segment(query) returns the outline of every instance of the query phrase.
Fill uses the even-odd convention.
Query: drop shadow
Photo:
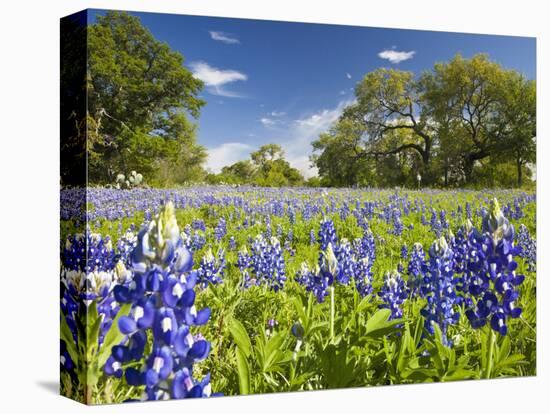
[[[37,385],[46,391],[52,393],[59,396],[59,392],[60,386],[58,381],[37,381]]]

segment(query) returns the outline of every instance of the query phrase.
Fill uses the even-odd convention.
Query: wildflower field
[[[536,375],[536,195],[514,190],[467,191],[343,189],[286,189],[218,186],[175,189],[64,189],[61,193],[61,394],[94,404],[150,399],[169,399],[462,380]]]

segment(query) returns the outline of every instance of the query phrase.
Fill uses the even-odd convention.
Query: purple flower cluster
[[[181,236],[184,244],[187,249],[193,253],[198,251],[202,249],[206,243],[206,239],[202,230],[196,230],[191,234],[191,230],[186,228],[187,231],[182,232]]]
[[[514,228],[505,217],[500,209],[497,200],[492,200],[490,211],[483,218],[482,234],[472,230],[469,238],[471,243],[472,255],[476,259],[469,262],[472,274],[468,284],[468,290],[472,297],[473,305],[465,312],[473,328],[481,328],[489,322],[491,327],[502,335],[506,335],[508,328],[506,323],[509,318],[518,318],[522,311],[516,304],[519,294],[516,288],[524,281],[524,276],[516,274],[517,264],[513,258],[520,254],[521,249],[514,245]]]
[[[398,272],[394,271],[395,272],[388,272],[385,277],[383,286],[378,293],[383,302],[379,307],[390,309],[391,312],[390,319],[400,319],[403,315],[402,305],[408,296],[407,288],[401,276]]]
[[[527,263],[527,267],[529,271],[536,271],[536,260],[537,262],[536,253],[536,240],[532,238],[526,226],[521,224],[518,232],[517,239],[517,243],[521,250],[519,254]]]
[[[422,295],[421,288],[424,282],[424,275],[426,272],[426,257],[422,245],[419,243],[415,243],[412,248],[407,268],[408,279],[407,282],[411,296]]]
[[[254,239],[250,245],[250,254],[246,248],[241,249],[238,255],[238,266],[243,276],[244,287],[257,286],[265,284],[275,291],[283,290],[286,279],[286,270],[282,247],[279,241],[276,237],[271,237],[268,242],[261,233]]]
[[[128,252],[125,248],[125,244],[119,244],[123,249],[116,253],[110,240],[87,230],[86,233],[68,237],[61,251],[61,310],[74,342],[77,346],[82,337],[80,320],[86,317],[91,303],[95,305],[100,321],[97,348],[101,347],[106,333],[108,332],[120,308],[113,295],[114,288],[119,285],[124,285],[130,282],[131,275],[125,266]],[[62,339],[61,344],[61,364],[63,370],[73,373],[76,361],[72,361],[67,349],[67,345]],[[127,234],[128,239],[132,238],[131,234]]]
[[[224,252],[221,248],[215,258],[210,248],[208,250],[201,260],[199,268],[197,269],[198,283],[203,289],[209,284],[218,284],[223,283],[223,279],[226,262]]]
[[[332,285],[333,281],[330,272],[322,272],[317,264],[313,270],[304,261],[296,275],[296,281],[305,287],[306,291],[313,293],[319,303],[323,302],[325,297],[328,295],[328,288]]]
[[[143,399],[149,400],[206,397],[211,394],[208,374],[201,382],[193,378],[193,365],[207,358],[211,344],[193,329],[204,324],[209,320],[210,312],[208,308],[196,311],[194,286],[199,278],[197,272],[192,270],[192,255],[185,246],[177,224],[173,205],[169,203],[154,219],[143,227],[138,236],[138,242],[131,255],[132,267],[132,280],[128,285],[116,285],[113,292],[117,302],[132,304],[130,314],[119,317],[118,327],[124,338],[119,345],[114,346],[104,368],[105,374],[120,377],[124,376],[129,385],[144,388]],[[153,338],[151,349],[146,352],[147,337]]]
[[[425,327],[432,335],[434,332],[434,324],[438,325],[443,335],[443,339],[446,344],[450,346],[450,342],[447,337],[447,330],[448,326],[457,323],[460,317],[459,308],[460,301],[457,296],[455,286],[458,280],[453,277],[454,273],[453,266],[453,253],[443,236],[434,242],[430,248],[429,253],[429,259],[426,265],[423,282],[420,289],[422,296],[426,297],[427,303],[421,312],[425,319]]]
[[[333,221],[325,217],[321,220],[320,227],[318,234],[319,242],[321,250],[325,251],[330,243],[333,247],[336,245],[338,241]]]
[[[355,239],[353,243],[344,238],[338,243],[327,242],[326,248],[320,252],[318,263],[312,268],[306,263],[302,263],[301,269],[297,272],[295,279],[317,298],[318,302],[323,302],[328,293],[328,288],[335,283],[347,285],[353,281],[356,288],[363,297],[372,292],[372,267],[375,257],[375,248],[373,235],[367,227],[362,238]],[[330,221],[324,219],[321,223],[320,238],[321,247],[327,239],[337,240],[336,234]]]
[[[214,230],[215,237],[217,241],[221,241],[223,237],[227,234],[227,224],[225,218],[221,217],[220,218],[216,227]]]

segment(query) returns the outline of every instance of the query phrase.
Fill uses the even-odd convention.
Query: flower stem
[[[330,337],[332,342],[334,339],[334,321],[335,313],[334,292],[334,286],[331,286],[330,289]]]
[[[493,329],[489,329],[490,333],[489,347],[488,352],[487,367],[485,375],[485,378],[491,378],[491,374],[493,362],[493,354],[495,341],[496,337],[494,332]]]

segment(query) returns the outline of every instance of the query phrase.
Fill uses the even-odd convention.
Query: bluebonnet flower
[[[294,237],[294,233],[291,227],[288,232],[286,237],[286,241],[290,242],[291,243],[293,241]]]
[[[193,234],[189,234],[185,232],[181,233],[182,240],[185,246],[189,251],[193,253],[198,251],[202,249],[206,243],[205,237],[202,231],[196,230]]]
[[[483,326],[489,321],[492,329],[502,335],[506,335],[508,330],[506,322],[508,318],[518,318],[523,310],[515,305],[520,294],[514,289],[523,282],[525,276],[516,274],[517,264],[513,258],[519,254],[521,249],[514,245],[514,228],[504,216],[496,199],[491,202],[490,210],[483,216],[482,235],[473,234],[479,246],[477,253],[478,260],[476,261],[469,287],[469,291],[474,298],[475,305],[465,312],[473,328],[479,328]]]
[[[348,204],[345,201],[339,210],[339,216],[342,221],[345,221],[350,212]]]
[[[134,232],[129,229],[125,234],[121,236],[117,242],[117,249],[118,259],[122,260],[123,263],[128,266],[130,265],[130,259],[129,261],[131,251],[134,249],[137,243],[137,238]]]
[[[383,286],[378,294],[383,302],[379,307],[390,309],[391,312],[390,319],[400,319],[403,315],[402,305],[408,296],[407,290],[404,282],[399,272],[394,271],[392,272],[388,272],[385,277]]]
[[[283,226],[282,228],[281,224],[277,224],[276,231],[277,237],[280,239],[282,239],[283,235]]]
[[[314,245],[316,243],[316,239],[314,229],[311,229],[310,232],[310,245]]]
[[[254,282],[251,284],[255,284],[255,280],[251,281],[248,273],[248,269],[251,264],[251,257],[245,245],[239,251],[237,255],[237,265],[241,274],[243,278],[243,288],[247,288],[251,286],[250,282]]]
[[[289,229],[289,230],[286,237],[284,245],[284,249],[289,252],[290,255],[293,256],[295,255],[295,249],[293,249],[292,244],[293,239],[294,235],[292,229]]]
[[[536,240],[532,238],[526,226],[521,224],[519,228],[517,239],[517,244],[519,248],[521,248],[519,255],[526,260],[528,270],[534,272],[536,269]]]
[[[131,255],[133,278],[129,286],[119,285],[114,288],[115,297],[119,303],[132,303],[131,314],[121,316],[118,324],[120,332],[126,336],[119,345],[114,347],[104,369],[107,375],[124,376],[128,385],[144,387],[143,399],[160,399],[198,397],[208,397],[211,393],[208,375],[201,382],[192,377],[194,364],[205,359],[210,352],[210,343],[199,334],[193,335],[190,331],[190,327],[203,325],[208,321],[211,311],[207,308],[197,311],[195,307],[195,287],[198,277],[197,271],[192,271],[193,256],[183,243],[176,220],[173,205],[169,202],[156,217],[143,227],[138,236],[138,242]],[[153,341],[149,355],[144,355],[147,332],[151,332]]]
[[[366,255],[366,257],[356,259],[355,266],[355,271],[354,276],[355,284],[356,288],[360,295],[364,297],[372,292],[372,263],[370,257]]]
[[[337,280],[338,273],[340,272],[340,267],[331,243],[329,243],[326,249],[320,252],[319,259],[319,263],[320,273],[328,280],[328,284],[331,285]]]
[[[152,214],[151,210],[147,209],[144,213],[144,221],[147,222],[151,221],[152,215]]]
[[[61,252],[63,265],[66,269],[79,270],[86,272],[113,268],[116,263],[117,258],[111,242],[110,238],[102,238],[101,234],[92,233],[88,228],[84,234],[78,234],[74,236],[69,236],[66,241],[64,247]]]
[[[520,201],[518,198],[515,198],[514,201],[514,213],[513,218],[516,219],[516,220],[524,217],[524,213],[521,206]]]
[[[363,297],[372,292],[372,274],[371,270],[374,256],[374,241],[370,232],[366,232],[365,237],[354,241],[353,245],[344,239],[333,249],[332,243],[328,243],[327,248],[320,252],[318,263],[312,269],[306,263],[302,263],[301,269],[296,273],[296,280],[305,287],[307,291],[312,292],[316,297],[318,302],[323,302],[328,293],[328,288],[336,283],[347,285],[353,280],[356,288]]]
[[[346,285],[351,281],[355,274],[355,260],[353,256],[352,246],[347,239],[342,239],[340,244],[336,246],[335,257],[337,264],[337,270],[333,274],[337,280],[338,283]],[[327,251],[332,249],[332,245],[327,246]]]
[[[355,239],[353,245],[355,265],[354,279],[356,288],[363,297],[372,292],[372,267],[376,258],[376,254],[374,237],[371,231],[367,227],[362,238]]]
[[[404,230],[404,226],[401,219],[401,214],[400,210],[396,209],[393,209],[391,213],[392,219],[392,229],[389,230],[390,234],[395,234],[393,235],[400,236]]]
[[[449,224],[446,217],[446,212],[445,210],[441,210],[439,214],[440,216],[440,221],[442,229],[447,229],[449,228]]]
[[[251,273],[245,281],[245,287],[252,285],[266,284],[275,291],[282,289],[286,280],[286,275],[285,264],[282,249],[279,240],[273,236],[269,242],[261,235],[258,235],[251,245],[251,252],[248,260],[248,271]],[[241,263],[245,262],[244,254],[241,259]]]
[[[75,342],[78,342],[78,320],[83,313],[87,313],[89,307],[93,302],[97,309],[98,314],[102,321],[98,338],[98,346],[103,343],[104,336],[111,326],[113,318],[117,315],[119,308],[113,297],[113,289],[118,285],[123,285],[130,282],[130,273],[125,266],[127,252],[123,250],[120,254],[115,251],[109,238],[104,238],[100,235],[87,230],[86,233],[68,237],[61,252],[61,310]]]
[[[411,298],[417,295],[422,295],[421,287],[423,284],[424,275],[426,271],[426,257],[422,245],[419,243],[415,243],[412,247],[409,261],[407,266],[407,270],[408,278],[407,282]]]
[[[226,264],[224,252],[221,248],[218,252],[217,257],[214,256],[211,249],[208,250],[201,260],[199,268],[197,270],[198,283],[203,289],[209,284],[218,284],[223,283],[223,277]]]
[[[326,250],[329,244],[336,245],[338,240],[337,239],[336,233],[333,221],[325,217],[321,222],[319,231],[318,235],[319,239],[319,242],[321,250]]]
[[[328,294],[328,289],[332,282],[332,277],[327,273],[322,273],[318,265],[317,265],[311,270],[306,263],[302,263],[301,266],[296,275],[296,281],[305,287],[306,291],[313,293],[319,303],[322,303]]]
[[[295,224],[296,220],[296,213],[294,209],[295,208],[289,207],[288,211],[287,212],[288,218],[289,216],[289,221],[292,225]]]
[[[421,223],[425,226],[427,226],[429,223],[424,213],[422,213],[421,216]]]
[[[442,225],[436,214],[435,210],[432,209],[432,213],[430,221],[430,225],[432,230],[438,239],[441,235],[442,231]]]
[[[269,215],[265,217],[265,227],[264,238],[266,239],[270,239],[272,236],[271,219]]]
[[[338,262],[332,248],[332,244],[329,243],[326,250],[320,252],[318,263],[311,270],[307,263],[302,263],[301,268],[296,275],[296,280],[306,288],[306,290],[313,293],[319,303],[323,302],[325,297],[328,295],[328,289],[335,282],[335,278],[339,271]]]
[[[236,250],[236,242],[234,236],[231,236],[229,240],[229,249],[232,250]]]
[[[429,259],[421,288],[421,292],[427,298],[427,305],[420,311],[425,320],[425,327],[432,335],[434,332],[434,325],[437,324],[442,332],[444,344],[450,346],[451,342],[447,337],[447,327],[458,322],[460,315],[458,311],[458,303],[455,286],[457,280],[453,278],[454,273],[453,268],[453,253],[443,236],[435,241],[430,248],[429,253]]]
[[[216,227],[214,231],[215,237],[217,241],[221,241],[223,237],[227,234],[227,227],[226,220],[222,217],[221,216]]]
[[[354,253],[357,258],[361,258],[368,257],[371,264],[374,263],[376,256],[375,242],[374,237],[372,233],[369,229],[366,229],[363,234],[363,237],[355,239],[353,243]]]
[[[403,244],[401,248],[401,250],[400,255],[401,259],[406,260],[408,257],[408,249],[406,244]]]
[[[192,228],[195,230],[199,230],[203,232],[206,232],[206,226],[203,220],[199,219],[194,219],[192,223]]]
[[[464,226],[458,229],[456,236],[449,232],[449,243],[450,247],[453,251],[453,267],[456,279],[456,289],[460,294],[458,298],[459,303],[464,302],[468,307],[472,306],[471,293],[477,294],[474,290],[470,291],[475,285],[475,279],[473,275],[481,266],[481,257],[478,253],[480,247],[478,234],[476,229],[474,229],[469,219],[467,219]]]
[[[471,206],[469,202],[466,202],[465,207],[466,214],[466,218],[469,220],[472,220],[472,213]]]

